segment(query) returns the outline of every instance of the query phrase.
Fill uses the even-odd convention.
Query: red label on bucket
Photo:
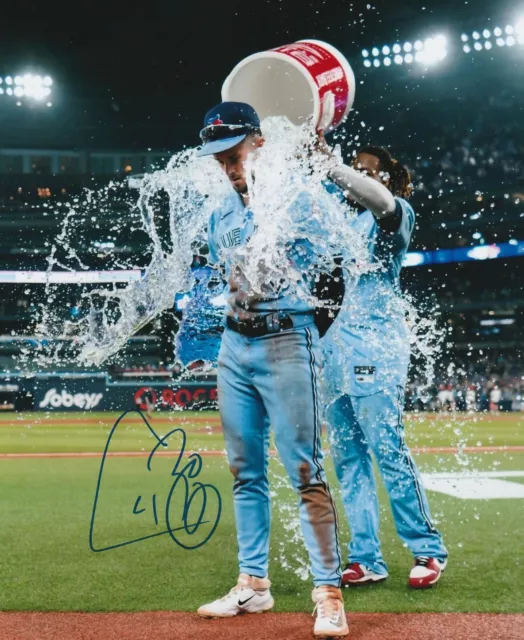
[[[302,64],[317,86],[321,106],[326,93],[331,92],[334,97],[335,111],[330,127],[335,128],[343,119],[349,99],[349,85],[344,69],[338,59],[329,51],[320,45],[312,42],[298,42],[273,49],[275,51],[289,56]]]

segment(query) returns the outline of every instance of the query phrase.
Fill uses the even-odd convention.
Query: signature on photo
[[[103,454],[98,476],[89,532],[89,545],[92,551],[99,552],[114,549],[164,535],[169,535],[177,545],[187,550],[194,550],[208,542],[214,533],[220,520],[222,505],[221,497],[217,488],[211,484],[204,484],[195,480],[203,469],[202,457],[197,453],[193,453],[183,460],[187,438],[183,429],[177,427],[160,439],[140,410],[130,410],[125,412],[118,418],[109,435]],[[107,546],[97,547],[94,543],[94,528],[106,458],[114,435],[120,423],[127,415],[137,412],[155,439],[156,443],[147,457],[146,472],[151,472],[155,454],[163,448],[168,448],[168,438],[179,437],[181,444],[171,475],[173,479],[167,498],[163,504],[154,493],[151,499],[151,509],[155,527],[162,522],[163,530],[155,533]],[[133,515],[140,515],[148,510],[142,501],[142,495],[137,495],[135,502],[131,506]],[[205,537],[196,535],[202,525],[211,525]],[[191,536],[195,536],[194,543]]]

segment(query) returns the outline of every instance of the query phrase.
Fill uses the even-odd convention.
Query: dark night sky
[[[485,17],[511,15],[511,7],[519,4],[515,1],[508,3],[509,11],[504,11],[504,3],[493,0],[417,0],[364,2],[360,0],[244,0],[218,1],[178,0],[128,3],[94,0],[90,2],[60,3],[21,0],[4,4],[0,24],[0,64],[6,73],[8,65],[42,64],[57,76],[64,76],[77,95],[105,95],[109,92],[117,97],[177,96],[207,83],[220,83],[226,73],[245,55],[302,38],[317,37],[342,48],[348,57],[358,57],[361,48],[383,38],[391,41],[396,31],[401,38],[415,37],[422,30],[434,31],[476,14],[483,24]]]
[[[338,47],[362,75],[360,52],[363,47],[403,39],[413,40],[461,25],[482,28],[487,18],[514,20],[518,5],[517,0],[409,0],[405,1],[379,0],[369,2],[341,0],[245,0],[167,1],[151,0],[126,4],[97,0],[71,3],[12,1],[3,5],[0,26],[0,74],[15,73],[28,67],[47,72],[55,78],[57,97],[70,104],[91,100],[90,113],[95,114],[92,104],[109,105],[123,118],[165,122],[172,118],[174,128],[195,127],[206,109],[219,100],[222,81],[236,63],[249,54],[308,37],[325,40]],[[91,115],[94,122],[103,124],[104,115]]]

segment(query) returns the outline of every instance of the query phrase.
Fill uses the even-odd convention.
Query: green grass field
[[[219,525],[207,545],[186,551],[165,534],[102,552],[91,551],[89,544],[90,523],[102,453],[117,414],[56,414],[0,414],[0,454],[75,453],[96,452],[98,457],[0,457],[0,610],[83,611],[192,610],[200,604],[226,592],[236,579],[236,546],[231,491],[232,482],[224,456],[203,457],[203,467],[197,481],[214,484],[221,492],[223,507]],[[427,496],[450,553],[449,568],[436,589],[424,592],[410,592],[406,585],[412,558],[396,536],[385,494],[381,493],[382,528],[381,537],[391,577],[384,584],[344,591],[348,611],[523,612],[524,572],[524,498],[466,499],[432,491]],[[101,484],[93,538],[95,548],[114,546],[124,542],[161,533],[165,528],[166,501],[172,482],[173,457],[155,457],[149,473],[146,457],[107,457]],[[279,460],[271,460],[271,475],[274,489],[271,573],[277,611],[311,611],[310,583],[297,575],[305,565],[305,551],[296,537],[295,498],[285,480]],[[524,446],[524,416],[509,414],[475,419],[471,416],[407,417],[407,441],[413,447],[480,446]],[[416,459],[423,473],[476,471],[524,471],[524,451],[477,452],[457,455],[445,453],[416,454]],[[187,451],[224,450],[217,413],[156,413],[151,424],[160,437],[179,426],[187,433]],[[120,425],[111,442],[111,452],[149,452],[156,440],[134,416]],[[173,494],[169,511],[172,527],[180,526],[181,500],[178,491]],[[179,534],[183,543],[207,535],[205,523],[195,535]],[[341,522],[341,543],[344,550],[349,538],[348,526]],[[328,459],[328,472],[342,513],[331,465]],[[523,483],[524,477],[507,477],[508,482]],[[170,442],[170,449],[179,449],[180,438]]]

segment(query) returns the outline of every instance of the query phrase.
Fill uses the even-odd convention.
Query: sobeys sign
[[[69,393],[65,388],[58,391],[55,387],[47,391],[43,399],[38,404],[38,409],[83,409],[88,410],[98,408],[103,398],[103,393]]]

